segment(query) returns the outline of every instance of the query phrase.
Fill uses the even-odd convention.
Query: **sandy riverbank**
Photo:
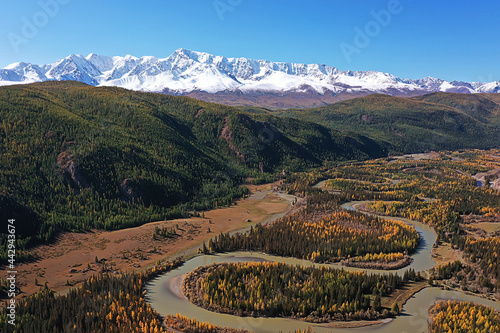
[[[187,299],[182,290],[182,284],[187,274],[181,274],[167,281],[167,287],[170,292],[176,296],[181,299]]]

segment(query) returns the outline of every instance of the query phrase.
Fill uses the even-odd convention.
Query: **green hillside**
[[[500,106],[499,101],[496,95],[500,95],[500,94],[471,94],[445,93],[439,92],[426,95],[415,97],[413,99],[421,101],[450,106],[463,112],[477,120],[484,123],[493,123],[500,126]]]
[[[245,177],[268,177],[282,172],[302,170],[320,165],[325,160],[345,160],[369,158],[385,155],[384,150],[374,141],[359,135],[343,134],[319,125],[289,118],[280,118],[264,114],[249,114],[230,107],[198,101],[191,98],[135,92],[117,88],[97,88],[74,82],[47,82],[38,84],[4,87],[0,88],[0,216],[2,226],[10,218],[16,218],[18,245],[21,249],[35,243],[48,241],[61,230],[116,229],[168,218],[184,216],[190,212],[229,204],[233,199],[246,193],[246,188],[239,186]]]
[[[312,121],[324,125],[333,129],[354,131],[372,138],[386,142],[391,152],[404,153],[432,150],[493,147],[499,145],[500,125],[499,105],[495,100],[484,95],[473,95],[442,93],[438,93],[414,98],[403,98],[377,94],[350,100],[318,108],[308,109],[293,109],[281,111],[274,114]]]

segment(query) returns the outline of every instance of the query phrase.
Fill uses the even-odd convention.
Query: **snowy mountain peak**
[[[4,68],[4,69],[9,70],[15,70],[20,68],[24,68],[31,65],[30,63],[22,62],[17,62],[12,64],[11,64]]]
[[[212,55],[207,53],[203,52],[194,51],[183,48],[179,48],[172,53],[172,56],[180,56],[189,58],[195,61],[198,61],[198,58],[202,57],[200,58],[206,59],[209,57],[213,57]]]
[[[103,56],[95,54],[96,53],[90,53],[85,59],[94,65],[99,71],[103,72],[111,70],[113,68],[114,64],[113,58],[107,56]]]
[[[85,57],[76,53],[54,63],[40,66],[23,62],[15,63],[0,70],[0,85],[37,82],[49,80],[74,80],[97,86],[117,86],[135,90],[181,94],[186,94],[199,91],[211,94],[220,92],[229,93],[253,93],[266,94],[313,91],[317,94],[324,94],[330,92],[335,95],[344,93],[356,95],[374,93],[382,93],[401,96],[422,94],[439,91],[469,93],[489,92],[494,93],[500,92],[500,81],[487,83],[447,81],[431,77],[415,80],[399,78],[391,74],[373,71],[342,71],[336,68],[322,64],[308,64],[276,62],[243,58],[230,58],[179,48],[166,58],[159,58],[152,56],[136,57],[131,55],[110,57],[92,53]]]

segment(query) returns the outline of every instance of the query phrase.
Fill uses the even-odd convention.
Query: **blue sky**
[[[139,1],[91,0],[2,0],[0,7],[0,69],[16,61],[26,61],[40,64],[51,63],[72,53],[86,55],[92,52],[107,55],[125,55],[166,57],[180,47],[231,57],[243,57],[278,61],[327,64],[343,70],[377,70],[412,79],[433,76],[449,80],[482,81],[500,80],[499,52],[500,48],[500,2],[496,0],[478,1],[380,0],[312,0],[308,1],[288,0],[161,0]]]

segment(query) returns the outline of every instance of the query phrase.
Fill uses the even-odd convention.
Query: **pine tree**
[[[203,254],[209,254],[209,251],[207,247],[205,242],[203,242],[202,251]]]
[[[374,311],[379,311],[381,307],[381,299],[380,295],[377,294],[374,299],[373,303],[372,308]]]
[[[395,315],[399,314],[400,310],[399,305],[398,306],[397,302],[394,302],[391,307],[391,312],[394,316]]]

